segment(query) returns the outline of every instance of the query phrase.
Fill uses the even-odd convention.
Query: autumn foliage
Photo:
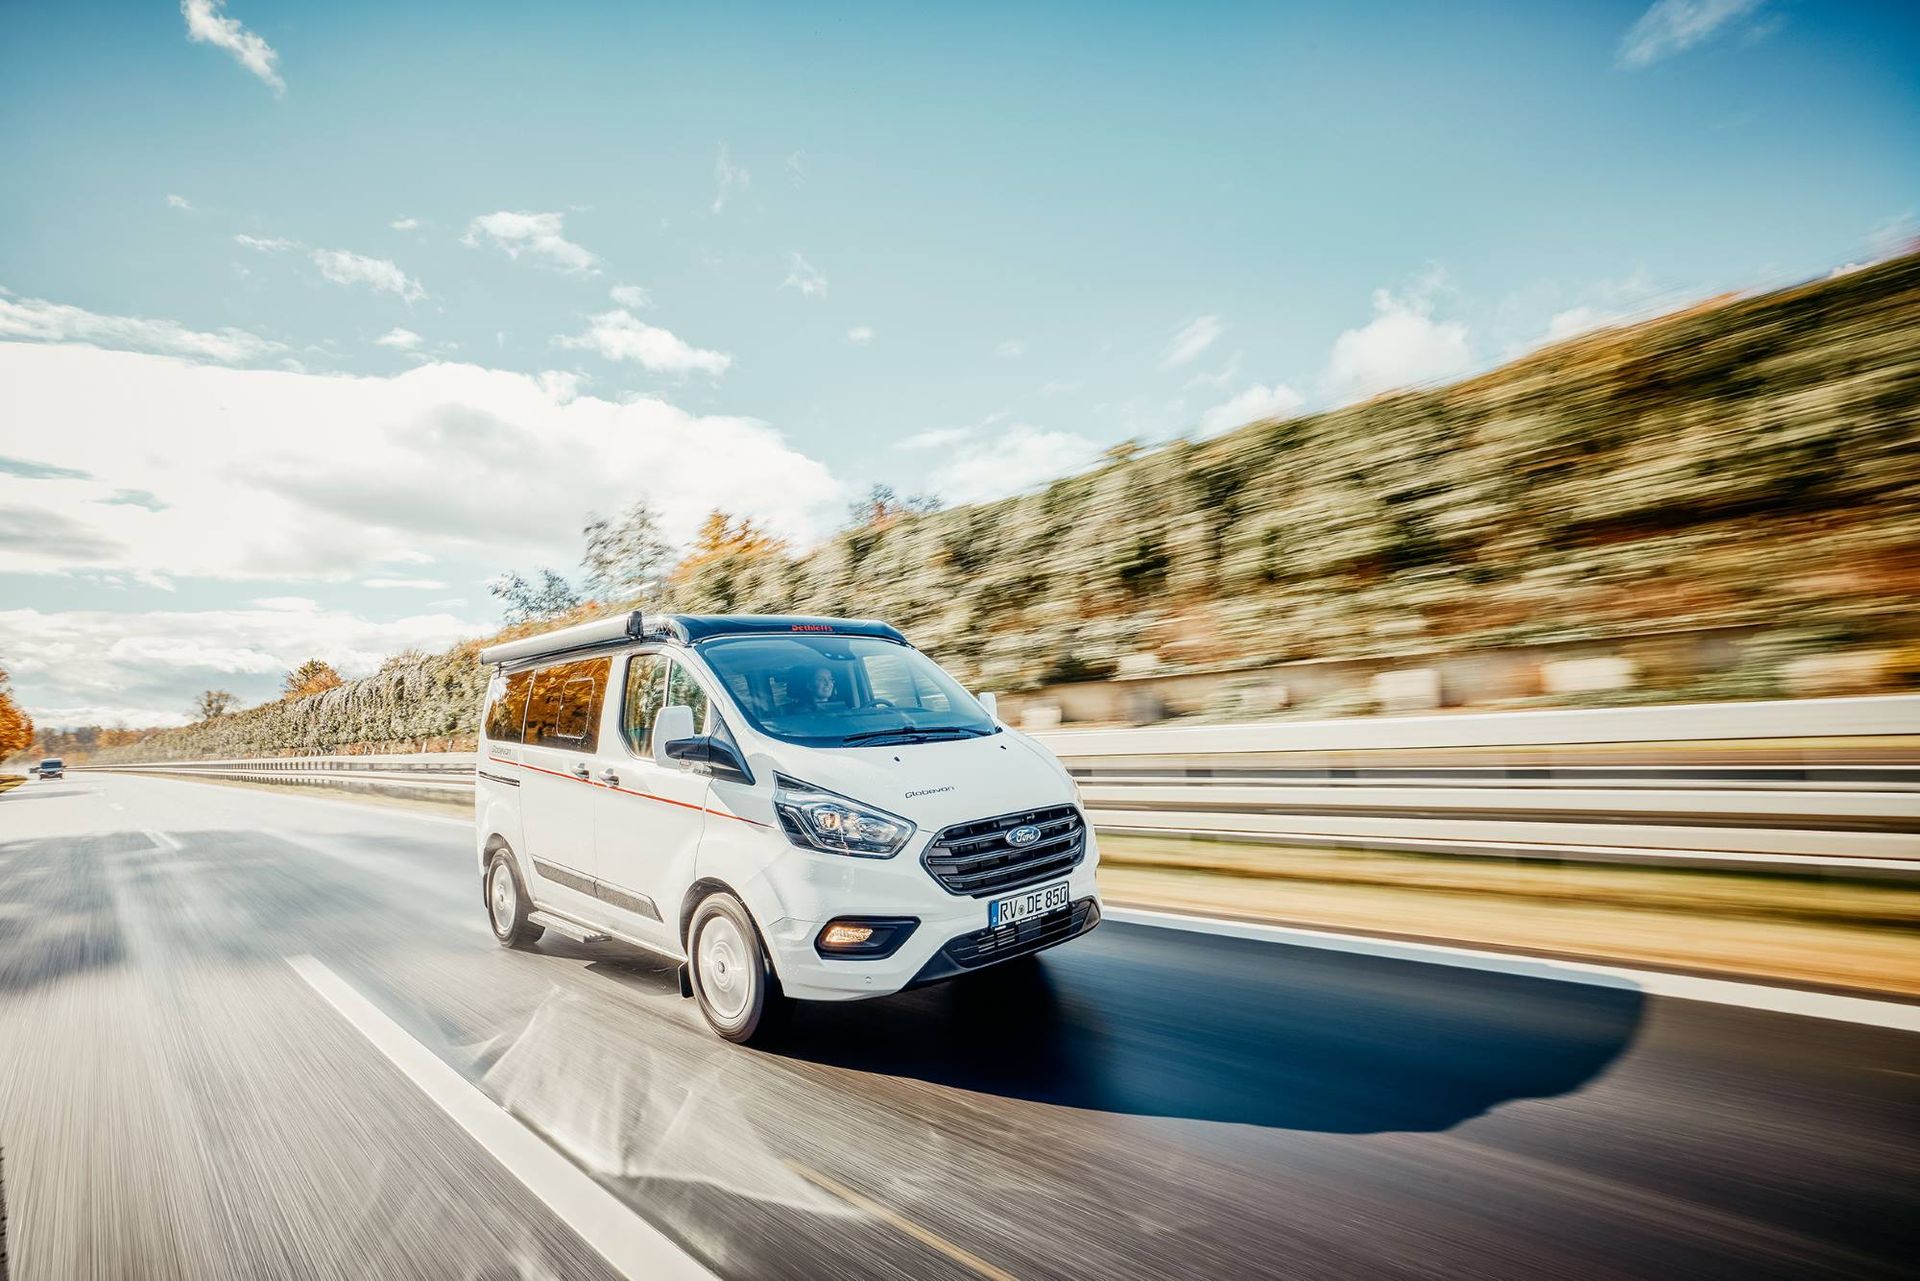
[[[23,751],[35,741],[33,720],[14,702],[8,675],[4,668],[0,668],[0,761]]]
[[[290,699],[302,699],[340,686],[345,683],[335,668],[323,660],[315,658],[307,660],[287,675],[283,682],[284,697]]]

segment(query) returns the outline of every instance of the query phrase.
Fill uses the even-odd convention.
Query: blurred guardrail
[[[1920,695],[1585,710],[1552,710],[1135,729],[1057,730],[1035,734],[1068,763],[1096,828],[1108,833],[1227,840],[1312,848],[1354,848],[1848,874],[1920,876]],[[122,771],[255,779],[443,795],[472,789],[473,753],[176,762],[102,767]]]

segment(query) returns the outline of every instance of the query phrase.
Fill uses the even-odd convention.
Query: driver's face
[[[835,679],[830,669],[824,668],[817,668],[814,674],[812,683],[815,700],[824,700],[832,696],[835,690]]]

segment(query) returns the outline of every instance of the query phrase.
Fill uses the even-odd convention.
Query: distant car
[[[59,758],[47,758],[42,760],[33,772],[43,779],[64,777],[64,761]]]

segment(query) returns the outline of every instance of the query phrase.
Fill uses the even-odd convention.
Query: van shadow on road
[[[1633,1041],[1645,999],[1637,990],[1552,981],[1110,923],[1078,944],[947,984],[876,1001],[804,1009],[783,1052],[810,1061],[1067,1107],[1333,1133],[1445,1130],[1510,1101],[1566,1094],[1597,1078]]]

